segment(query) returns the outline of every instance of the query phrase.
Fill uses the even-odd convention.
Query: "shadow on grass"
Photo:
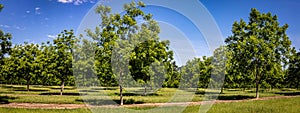
[[[286,96],[293,96],[300,95],[300,92],[277,92],[274,94],[278,94]]]
[[[124,93],[121,95],[126,96],[146,96],[142,94],[140,94],[142,93]],[[159,94],[155,93],[150,93],[145,95],[147,96],[161,96]],[[113,93],[116,95],[120,95],[120,93]]]
[[[215,92],[205,91],[197,91],[194,93],[199,95],[210,94],[219,94],[219,92]]]
[[[70,96],[74,96],[87,95],[86,93],[70,93],[68,92],[64,93],[63,91],[62,95]],[[60,95],[60,92],[48,92],[46,93],[42,93],[38,95]]]
[[[51,87],[50,89],[56,90],[60,90],[62,88],[58,87]],[[64,90],[75,90],[77,88],[71,88],[65,87]]]
[[[119,88],[113,87],[100,87],[96,88],[90,88],[93,90],[117,90]]]
[[[1,86],[1,87],[13,90],[14,91],[27,91],[27,89],[24,85],[24,87],[16,86]],[[47,89],[38,89],[32,88],[30,89],[28,90],[30,91],[37,92],[50,91]]]
[[[259,92],[260,93],[268,92],[268,90],[264,89],[260,89]],[[256,90],[247,90],[249,91],[245,91],[248,93],[256,93]]]
[[[79,92],[98,92],[100,91],[94,90],[79,90]]]
[[[218,100],[238,100],[251,99],[255,98],[255,96],[251,96],[241,95],[229,95],[227,96],[218,96]]]
[[[3,88],[13,88],[13,86],[0,86]]]
[[[9,100],[13,100],[17,98],[16,97],[2,96],[0,96],[0,104],[9,104],[10,103]]]
[[[0,86],[3,88],[15,90],[19,90],[26,89],[26,87],[22,87],[14,86]]]
[[[228,91],[243,91],[243,89],[225,89]]]
[[[77,102],[85,102],[86,104],[93,105],[118,105],[120,104],[120,100],[115,99],[111,100],[105,99],[90,99],[84,100],[80,99],[76,99]],[[141,101],[136,101],[133,99],[124,99],[123,102],[123,104],[142,104],[145,102]]]
[[[50,90],[44,89],[29,89],[29,91],[36,92],[43,92],[48,91]],[[21,88],[23,89],[14,89],[14,91],[27,91],[27,89],[25,88]]]

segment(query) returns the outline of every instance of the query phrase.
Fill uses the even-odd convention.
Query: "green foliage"
[[[194,88],[198,87],[205,88],[209,85],[208,84],[210,81],[212,67],[211,63],[212,61],[212,57],[207,58],[205,55],[202,59],[198,58],[196,58],[190,61],[188,61],[186,65],[182,67],[181,66],[180,72],[182,79],[181,79],[184,84],[183,84],[184,86],[182,87],[189,87]]]
[[[299,88],[300,82],[300,52],[296,53],[296,52],[294,49],[292,59],[290,60],[290,64],[287,71],[288,74],[286,80],[287,85],[289,85],[289,87],[294,87]]]
[[[76,81],[76,85],[79,87],[84,86],[82,87],[91,86],[98,86],[98,79],[96,79],[95,74],[95,65],[94,56],[95,50],[94,52],[95,43],[92,42],[86,39],[82,39],[81,42],[81,44],[76,44],[76,45],[73,50],[74,50],[73,57],[73,68],[74,74]],[[97,65],[99,65],[98,63]]]
[[[0,6],[0,13],[4,7],[1,3]]]
[[[54,71],[55,69],[54,75],[60,80],[61,84],[61,96],[63,91],[65,83],[68,82],[75,82],[70,80],[74,80],[73,77],[73,71],[72,66],[73,54],[72,56],[74,44],[78,40],[75,38],[73,30],[67,31],[69,30],[65,30],[59,34],[57,38],[53,41],[54,43],[54,47],[56,50],[54,55],[55,66]]]
[[[179,83],[183,83],[183,87],[197,87],[206,88],[209,84],[220,87],[224,78],[224,88],[256,88],[257,95],[259,87],[266,88],[299,87],[299,59],[300,53],[295,50],[290,48],[291,42],[286,34],[287,24],[280,26],[277,16],[270,13],[261,13],[255,9],[251,10],[249,21],[240,20],[239,22],[234,22],[232,29],[232,35],[225,40],[226,45],[215,50],[212,56],[199,58],[195,58],[189,61],[182,67],[178,67],[173,59],[173,52],[169,49],[170,41],[161,41],[159,36],[160,28],[157,22],[152,18],[152,14],[145,14],[142,9],[147,6],[142,2],[132,2],[123,6],[124,14],[113,14],[110,7],[101,5],[96,8],[95,12],[100,15],[102,22],[93,30],[86,30],[87,36],[92,38],[92,40],[87,40],[75,37],[73,30],[65,30],[56,36],[58,37],[52,41],[40,44],[34,44],[26,43],[12,46],[12,35],[4,32],[0,30],[0,82],[8,84],[27,84],[29,89],[29,85],[61,85],[61,94],[65,85],[75,85],[74,79],[77,79],[77,85],[85,87],[101,84],[101,86],[119,86],[121,90],[126,86],[135,85],[139,87],[144,86],[146,95],[146,90],[154,90],[160,86],[167,87],[179,87]],[[142,19],[143,23],[138,23],[137,19]],[[73,73],[78,78],[73,78]],[[0,4],[0,10],[4,7]],[[94,78],[94,73],[97,78]]]
[[[255,82],[258,91],[259,84],[265,82],[267,78],[273,78],[281,75],[282,64],[286,63],[288,57],[290,53],[290,48],[291,42],[285,32],[289,26],[287,24],[280,26],[277,20],[277,16],[272,16],[271,13],[261,14],[257,9],[252,9],[250,15],[248,24],[241,19],[240,22],[234,22],[232,29],[233,35],[227,38],[225,42],[226,42],[231,55],[231,64],[235,71],[235,75],[242,75],[244,79],[246,77],[253,76],[249,78],[255,78]]]

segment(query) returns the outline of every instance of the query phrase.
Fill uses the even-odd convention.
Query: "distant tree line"
[[[96,82],[100,83],[103,86],[119,86],[121,91],[124,84],[125,85],[129,83],[124,82],[129,75],[145,88],[145,94],[147,88],[153,88],[158,85],[175,88],[179,87],[180,82],[184,82],[186,86],[195,86],[201,88],[206,88],[210,82],[214,82],[219,77],[218,73],[224,72],[224,84],[221,88],[256,88],[257,93],[256,97],[259,97],[258,92],[260,88],[299,88],[300,78],[300,52],[297,52],[295,48],[291,47],[292,43],[286,33],[288,26],[287,24],[281,26],[278,22],[277,16],[270,13],[260,13],[257,9],[252,9],[250,13],[249,21],[240,20],[233,23],[232,30],[232,35],[225,39],[226,45],[216,49],[212,56],[204,56],[201,58],[194,58],[181,67],[177,66],[173,58],[173,53],[169,48],[170,41],[161,41],[158,35],[160,31],[158,23],[152,18],[152,14],[145,14],[141,9],[147,6],[142,2],[124,4],[124,14],[111,14],[111,7],[101,5],[96,8],[96,13],[100,15],[102,21],[94,30],[86,29],[86,36],[90,37],[92,41],[75,36],[73,30],[63,30],[54,40],[39,44],[35,44],[26,42],[22,44],[12,44],[12,35],[4,32],[0,29],[0,80],[2,84],[26,84],[29,90],[29,85],[60,85],[62,93],[65,85],[75,86],[75,79],[81,79],[77,84],[84,86],[90,86]],[[80,51],[90,51],[95,54],[94,58],[90,58],[89,54],[85,54]],[[137,22],[137,18],[142,18],[145,22],[141,24]],[[95,73],[97,79],[92,81],[91,73]],[[117,69],[113,69],[114,65],[110,62],[116,60]],[[150,80],[158,80],[160,84],[153,84]],[[73,73],[80,75],[74,78]],[[220,70],[219,66],[224,67],[224,70]],[[74,68],[81,70],[74,72]],[[129,71],[121,69],[127,67]],[[0,5],[0,11],[4,7]],[[91,67],[85,69],[80,67]]]

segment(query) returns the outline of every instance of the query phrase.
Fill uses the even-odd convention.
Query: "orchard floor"
[[[175,93],[179,89],[173,88],[163,88],[154,93],[151,93],[146,96],[132,93],[128,90],[125,90],[124,95],[124,106],[119,106],[118,101],[119,97],[118,88],[114,87],[100,87],[84,88],[66,87],[62,96],[58,94],[60,90],[59,86],[40,86],[36,85],[30,86],[30,91],[26,91],[26,86],[22,85],[6,85],[0,84],[0,113],[37,113],[41,112],[46,113],[72,113],[91,112],[91,109],[96,109],[100,108],[104,112],[123,112],[123,108],[127,108],[137,110],[146,110],[154,108],[158,108],[159,112],[172,112],[174,111],[179,112],[181,107],[186,110],[182,111],[188,113],[199,112],[199,107],[203,105],[208,105],[207,102],[203,101],[205,93],[205,89],[198,89],[192,94],[195,94],[191,100],[192,101],[185,101],[181,99],[170,103],[167,102]],[[214,104],[208,112],[300,112],[300,90],[289,88],[285,88],[281,89],[260,89],[260,99],[255,98],[255,89],[225,89],[223,93],[219,95],[217,100],[213,101]],[[113,100],[113,104],[100,104],[94,102],[103,101],[103,99],[108,99]],[[179,90],[182,93],[191,92],[187,90]],[[82,96],[94,97],[96,98],[85,98]],[[179,98],[185,98],[184,95]],[[124,112],[133,112],[129,110]],[[214,93],[213,91],[209,91],[207,92]]]
[[[202,101],[200,102],[183,102],[165,103],[153,103],[135,104],[125,105],[121,106],[117,105],[104,105],[98,106],[82,104],[51,104],[33,103],[16,103],[0,104],[0,107],[11,108],[22,108],[41,109],[69,109],[88,108],[109,108],[128,107],[148,107],[167,106],[186,106],[201,105],[209,103],[222,103],[241,102],[253,101],[262,100],[267,100],[285,98],[295,98],[295,97],[299,98],[300,96],[273,96],[271,97],[263,97],[258,99],[254,98],[256,99],[237,100],[216,100],[209,102]]]

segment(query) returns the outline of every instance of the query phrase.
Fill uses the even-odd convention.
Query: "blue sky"
[[[72,29],[76,30],[80,24],[81,21],[88,12],[99,0],[0,0],[0,2],[5,7],[0,14],[0,29],[13,34],[13,43],[23,43],[24,41],[37,43],[44,42],[53,38],[64,29]],[[269,12],[278,15],[280,24],[282,25],[286,23],[290,25],[287,33],[295,46],[299,49],[300,47],[300,20],[300,2],[296,0],[279,0],[275,1],[271,0],[249,0],[247,1],[243,0],[199,0],[208,10],[214,18],[220,29],[224,38],[231,35],[231,27],[234,21],[238,20],[242,18],[247,21],[251,7],[252,8],[256,8],[261,12]],[[163,15],[171,10],[152,10],[156,8],[154,6],[149,12],[153,13],[155,18],[169,22],[175,22],[174,26],[177,27],[180,25],[186,25],[191,23],[184,18],[181,18],[179,14],[174,13],[170,16]],[[190,26],[182,27],[186,30],[182,30],[190,40],[192,42],[197,41],[205,45],[201,38],[193,38],[193,36],[200,35]],[[189,8],[189,6],[181,6],[184,7]],[[198,11],[190,11],[196,13]]]

